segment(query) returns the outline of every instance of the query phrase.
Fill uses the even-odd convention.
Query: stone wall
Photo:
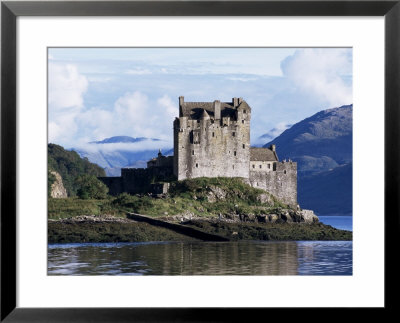
[[[293,207],[297,207],[297,162],[276,162],[276,171],[250,171],[250,175],[249,180],[250,184],[254,187],[262,189],[267,191],[276,197],[283,202]]]
[[[109,190],[109,194],[115,196],[121,194],[123,191],[122,181],[122,177],[98,177],[98,179],[104,183],[108,188]]]
[[[249,177],[250,141],[250,121],[251,115],[248,110],[244,115],[240,110],[237,114],[237,121],[227,118],[223,118],[219,120],[212,119],[206,116],[198,120],[194,120],[183,117],[177,118],[174,123],[174,172],[179,181],[186,178],[209,177]]]

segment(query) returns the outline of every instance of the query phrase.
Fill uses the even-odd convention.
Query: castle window
[[[246,114],[246,110],[243,110],[243,113]]]
[[[215,135],[214,131],[213,133],[212,131],[212,137],[216,136]]]
[[[243,149],[245,148],[245,144],[242,145]]]
[[[259,165],[260,170],[262,167],[262,165]]]
[[[270,163],[269,165],[268,163],[268,169],[272,168],[271,167]]]
[[[234,156],[236,156],[236,151],[234,151]]]
[[[234,165],[232,165],[233,170],[234,169]]]
[[[232,132],[232,136],[235,137],[235,132]]]
[[[192,155],[196,154],[195,153],[193,149],[192,151]]]
[[[196,163],[196,168],[198,168],[198,163]]]
[[[242,124],[244,124],[244,120],[242,120]]]
[[[254,163],[252,166],[253,170],[255,167]]]
[[[286,174],[286,170],[284,170],[284,174]]]

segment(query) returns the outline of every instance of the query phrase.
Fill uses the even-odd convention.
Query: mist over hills
[[[113,136],[115,137],[106,138],[100,141],[94,141],[89,143],[83,147],[75,148],[70,149],[77,152],[82,158],[86,157],[89,160],[105,169],[107,176],[120,176],[120,170],[124,167],[145,168],[147,165],[147,161],[156,156],[160,148],[165,156],[166,155],[173,153],[173,149],[169,147],[168,143],[156,138],[151,138],[141,137],[135,138],[127,136]]]

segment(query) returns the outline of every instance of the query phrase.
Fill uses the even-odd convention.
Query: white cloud
[[[233,81],[249,82],[257,80],[255,79],[257,78],[243,77],[229,77],[226,79]]]
[[[152,72],[151,71],[147,69],[138,68],[136,69],[130,69],[125,72],[125,74],[134,75],[145,75],[152,74]]]
[[[157,102],[160,105],[162,114],[164,116],[169,120],[166,120],[172,124],[173,120],[178,116],[179,112],[178,106],[178,102],[173,102],[171,98],[167,95],[164,95],[164,96],[158,99]]]
[[[83,95],[87,90],[88,86],[88,82],[87,78],[79,73],[76,65],[70,64],[63,64],[49,63],[49,72],[48,76],[49,92],[49,104],[52,109],[62,109],[74,107],[83,107]]]
[[[86,92],[89,84],[87,78],[79,73],[77,67],[71,64],[50,63],[48,67],[49,69],[48,80],[49,88],[48,95],[49,113],[48,138],[49,142],[53,142],[64,143],[78,131],[78,127],[76,123],[76,118],[80,113],[84,107],[84,101],[83,96]]]
[[[295,85],[297,89],[308,95],[312,96],[330,106],[337,106],[352,103],[352,88],[351,84],[346,84],[344,77],[351,76],[352,72],[352,53],[351,49],[335,49],[331,48],[313,49],[307,49],[297,50],[294,55],[287,57],[281,64],[281,68],[285,76]]]
[[[151,99],[143,93],[138,91],[127,92],[117,99],[110,110],[94,107],[81,112],[77,115],[75,120],[79,130],[79,138],[76,138],[74,142],[70,144],[71,147],[86,146],[86,142],[100,140],[109,137],[123,135],[134,137],[143,137],[160,139],[165,141],[135,143],[133,146],[129,144],[122,144],[118,149],[124,150],[125,145],[129,149],[137,149],[134,147],[142,147],[139,149],[165,148],[172,147],[172,124],[174,119],[178,114],[178,104],[173,102],[170,97],[166,95],[157,98]],[[113,149],[110,144],[104,145],[95,145],[103,147],[100,149]],[[55,132],[57,128],[52,126]]]

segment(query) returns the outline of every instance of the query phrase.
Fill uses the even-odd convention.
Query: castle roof
[[[270,149],[266,148],[261,148],[251,147],[250,150],[250,161],[278,161],[278,159],[276,153]]]
[[[183,102],[180,108],[181,110],[182,117],[187,117],[191,119],[200,119],[203,114],[205,110],[210,117],[214,117],[214,113],[213,102]],[[247,103],[243,100],[236,109],[232,102],[220,102],[221,108],[221,118],[226,117],[234,118],[235,114],[237,108],[245,108],[251,110]]]

